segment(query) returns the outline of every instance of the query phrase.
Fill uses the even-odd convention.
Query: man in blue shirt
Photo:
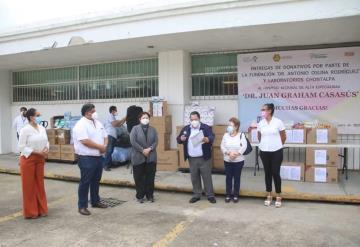
[[[202,191],[202,181],[203,179],[205,193],[210,203],[217,203],[214,195],[212,178],[211,171],[212,144],[214,140],[214,135],[211,128],[207,125],[200,122],[200,114],[195,111],[190,114],[191,124],[184,127],[177,138],[177,142],[184,145],[184,159],[189,161],[192,185],[194,194],[189,203],[195,203],[201,199]],[[202,139],[198,140],[200,136]]]
[[[112,153],[113,153],[117,137],[117,133],[116,128],[121,126],[125,123],[126,119],[127,118],[124,118],[120,120],[116,120],[117,113],[117,109],[116,106],[110,106],[109,110],[109,114],[105,122],[105,129],[108,135],[108,144],[105,156],[105,158],[103,166],[105,171],[111,171],[112,157]]]

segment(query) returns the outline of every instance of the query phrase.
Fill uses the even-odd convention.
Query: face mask
[[[96,120],[97,118],[98,120],[98,114],[99,113],[96,112],[92,113],[92,119]]]
[[[234,127],[230,125],[230,126],[227,127],[227,131],[229,134],[233,133],[234,129]]]
[[[116,112],[112,115],[117,116],[118,116],[118,113]]]
[[[140,120],[141,124],[144,125],[148,125],[149,123],[149,119],[145,118],[144,118]]]
[[[200,122],[198,120],[195,120],[191,121],[191,123],[192,127],[197,128],[199,126]]]
[[[261,114],[262,118],[267,118],[269,114],[267,111],[261,111]]]
[[[36,116],[38,117],[35,117],[35,121],[37,124],[41,124],[42,120],[40,116]]]

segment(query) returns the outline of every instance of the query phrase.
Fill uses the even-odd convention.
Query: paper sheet
[[[314,150],[314,163],[317,165],[326,165],[327,161],[327,150]]]
[[[327,171],[326,173],[326,168],[315,168],[314,171],[314,181],[317,182],[326,182],[326,177],[327,177],[326,175]]]
[[[287,129],[285,130],[286,136],[286,143],[292,143],[293,141],[293,130],[289,129]]]
[[[252,129],[251,132],[251,142],[259,142],[258,139],[257,133],[257,129]]]
[[[191,141],[193,146],[195,147],[197,146],[203,142],[204,135],[202,130],[201,129],[198,133],[190,137],[190,141]]]
[[[304,129],[293,129],[292,132],[292,142],[295,143],[304,143]]]
[[[322,144],[323,143],[328,143],[328,130],[326,129],[316,129],[316,143]]]
[[[281,166],[280,175],[282,179],[287,180],[291,180],[300,181],[301,177],[301,167],[297,166]]]

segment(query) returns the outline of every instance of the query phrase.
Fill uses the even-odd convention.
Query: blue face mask
[[[233,133],[234,129],[234,127],[233,126],[229,126],[227,127],[227,131],[229,134]]]
[[[41,117],[40,116],[36,116],[38,117],[35,117],[35,122],[40,125],[42,121]]]

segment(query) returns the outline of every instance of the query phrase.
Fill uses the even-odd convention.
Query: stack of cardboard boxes
[[[179,153],[177,149],[170,149],[170,141],[172,130],[172,116],[167,114],[167,103],[168,102],[164,101],[159,104],[161,102],[155,102],[157,103],[150,102],[150,112],[152,116],[150,123],[152,127],[156,128],[158,135],[157,158],[157,171],[177,171],[179,164]]]
[[[306,182],[321,182],[334,183],[338,182],[338,168],[340,161],[338,154],[338,148],[306,148],[306,156],[305,179]],[[335,144],[337,137],[337,129],[333,127],[326,128],[316,128],[308,129],[307,134],[307,144]]]
[[[73,145],[70,144],[71,137],[70,132],[70,130],[64,129],[48,129],[47,132],[49,143],[50,144],[48,158],[50,160],[60,160],[70,162],[74,162],[76,161],[76,157]]]

